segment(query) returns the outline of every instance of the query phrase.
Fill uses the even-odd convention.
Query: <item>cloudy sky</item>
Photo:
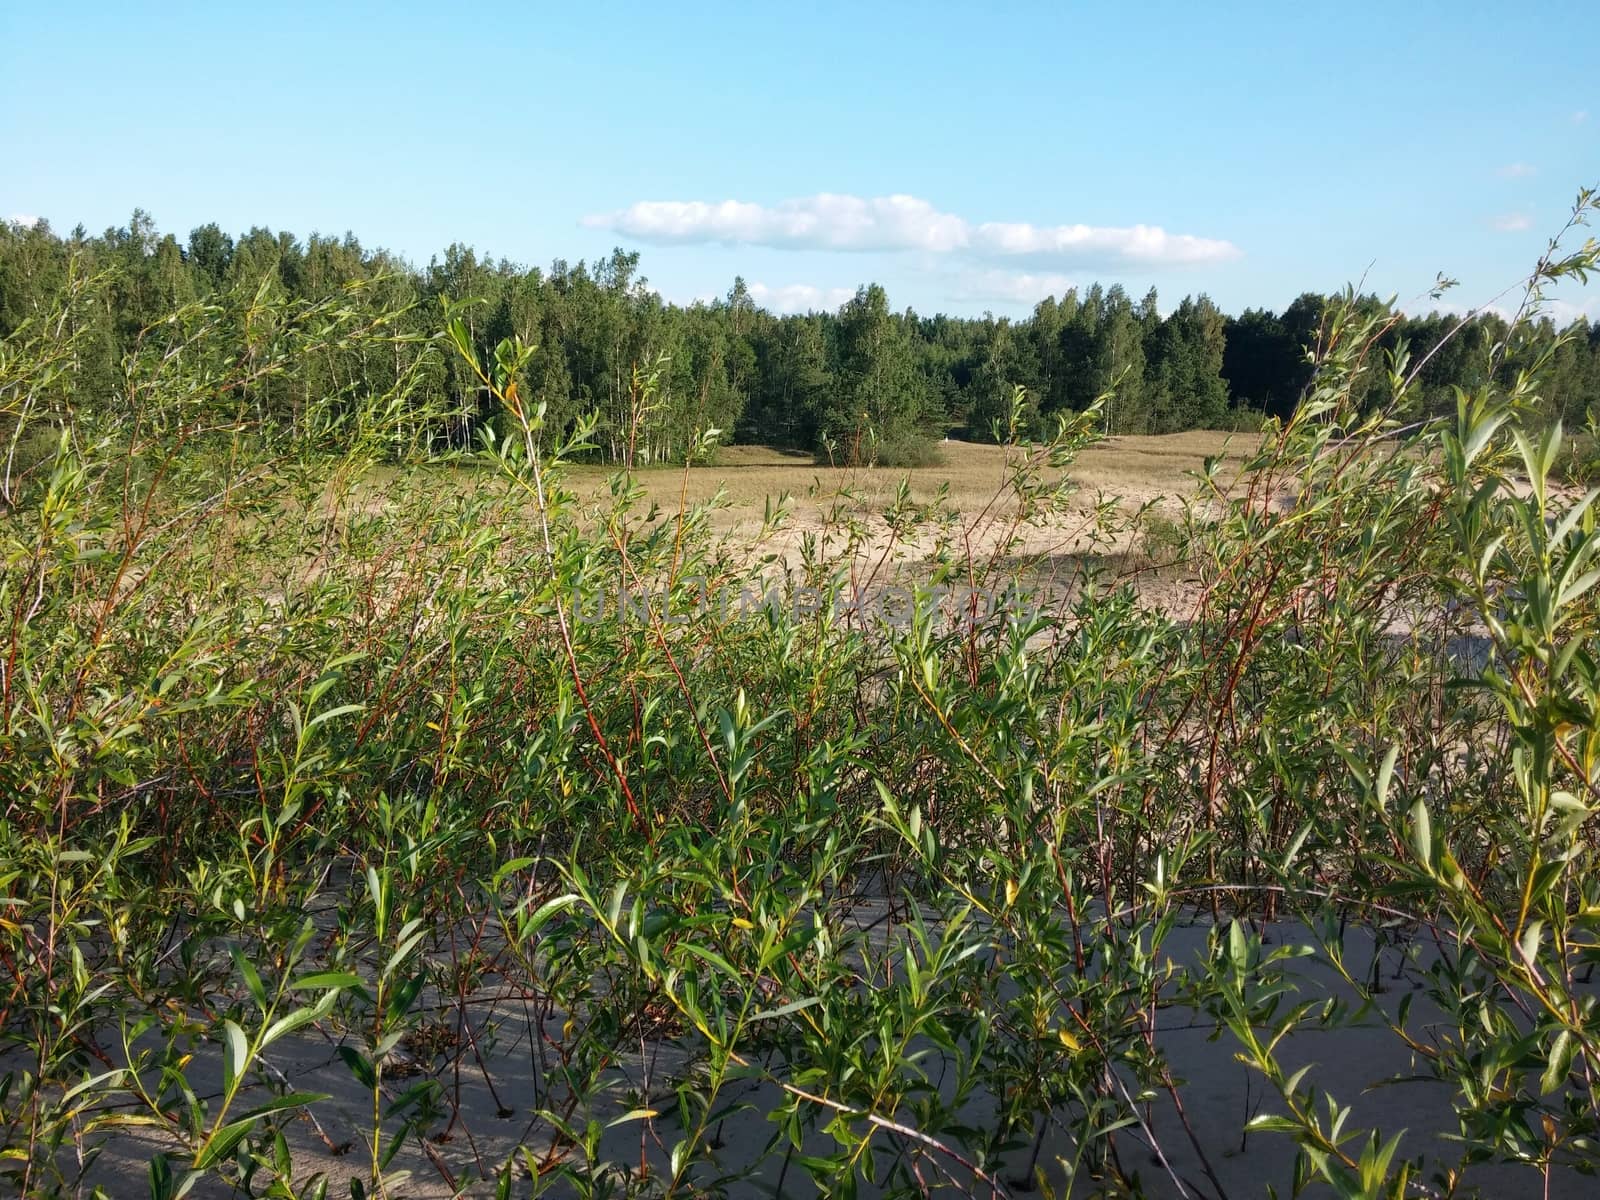
[[[1442,272],[1461,280],[1455,304],[1487,302],[1526,273],[1582,185],[1600,182],[1600,105],[1588,3],[1290,6],[867,3],[356,5],[114,4],[83,0],[73,6],[4,5],[0,22],[0,216],[105,229],[141,206],[181,239],[195,223],[344,233],[423,262],[453,240],[530,265],[598,257],[617,245],[640,249],[649,283],[674,301],[714,297],[742,273],[760,302],[782,311],[835,306],[869,280],[922,311],[1025,313],[1040,297],[1096,280],[1175,299],[1204,290],[1232,311],[1355,282],[1410,302]],[[1600,314],[1593,292],[1563,292],[1562,310]]]

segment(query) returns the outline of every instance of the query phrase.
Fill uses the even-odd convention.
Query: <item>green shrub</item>
[[[1139,544],[1142,553],[1151,564],[1160,567],[1174,566],[1186,557],[1189,535],[1183,524],[1162,512],[1151,510],[1143,515],[1139,529]]]
[[[1083,579],[1053,606],[961,607],[956,588],[1028,583],[1044,567],[1008,540],[976,562],[960,523],[902,493],[887,514],[893,545],[874,543],[844,505],[825,532],[847,559],[917,547],[919,601],[893,626],[852,609],[842,560],[806,537],[782,604],[730,612],[702,600],[770,586],[761,558],[783,510],[754,538],[716,535],[706,505],[663,518],[624,472],[593,512],[563,482],[595,433],[590,420],[555,428],[520,390],[537,350],[508,340],[484,363],[454,311],[441,338],[507,418],[466,470],[372,470],[391,450],[405,396],[360,388],[298,398],[292,425],[262,423],[252,396],[303,354],[388,346],[387,322],[257,297],[249,310],[181,309],[123,367],[130,408],[92,414],[30,399],[61,383],[58,346],[25,330],[0,359],[0,396],[54,448],[14,481],[0,520],[4,672],[0,679],[0,1174],[29,1197],[127,1187],[102,1150],[148,1159],[149,1194],[403,1194],[409,1170],[446,1192],[491,1185],[502,1194],[739,1194],[804,1178],[827,1192],[1176,1191],[1220,1195],[1230,1164],[1196,1124],[1225,1120],[1173,1066],[1172,1020],[1225,1037],[1260,1086],[1225,1136],[1285,1137],[1297,1159],[1291,1186],[1320,1181],[1346,1197],[1461,1195],[1464,1170],[1499,1163],[1516,1190],[1563,1186],[1592,1170],[1600,1127],[1600,1040],[1587,973],[1600,955],[1595,798],[1600,781],[1600,537],[1592,504],[1549,485],[1565,439],[1528,423],[1539,373],[1491,369],[1448,417],[1412,422],[1418,369],[1372,352],[1387,317],[1355,303],[1331,311],[1308,400],[1229,482],[1212,465],[1198,497],[1215,515],[1181,540],[1199,597],[1181,622],[1141,605],[1130,587]],[[1440,1080],[1456,1118],[1453,1140],[1361,1126],[1294,1038],[1355,1026],[1393,1047],[1376,1069]],[[999,510],[1018,523],[1083,523],[1070,472],[1101,420],[1090,408],[1040,442],[1008,446]],[[655,603],[587,620],[582,597],[622,587]],[[1540,264],[1536,285],[1595,266],[1594,243]],[[1385,993],[1389,941],[1415,990]],[[1137,535],[1100,508],[1095,537]]]

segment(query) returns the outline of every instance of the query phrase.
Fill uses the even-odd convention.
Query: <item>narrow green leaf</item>
[[[1431,821],[1425,801],[1419,797],[1412,807],[1410,813],[1412,825],[1412,842],[1414,851],[1419,861],[1431,870],[1433,859],[1433,839]]]
[[[224,1080],[225,1090],[232,1091],[246,1068],[248,1056],[248,1042],[241,1028],[231,1020],[224,1020]]]

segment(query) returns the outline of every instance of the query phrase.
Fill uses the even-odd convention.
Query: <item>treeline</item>
[[[371,307],[401,333],[380,356],[365,342],[348,356],[321,354],[287,384],[251,399],[269,416],[289,421],[308,392],[331,388],[403,389],[426,422],[404,440],[465,448],[496,415],[492,399],[452,356],[437,351],[442,301],[474,301],[460,313],[482,357],[513,335],[539,347],[524,385],[557,429],[596,412],[602,455],[634,465],[682,460],[701,429],[718,428],[728,440],[804,448],[829,457],[905,465],[933,458],[935,440],[949,434],[989,440],[1010,417],[1015,386],[1026,389],[1024,424],[1042,428],[1059,412],[1080,411],[1106,392],[1105,425],[1110,433],[1160,433],[1240,425],[1292,411],[1310,378],[1309,354],[1322,328],[1327,298],[1305,293],[1280,313],[1255,308],[1230,317],[1205,296],[1187,297],[1163,317],[1154,290],[1136,302],[1118,285],[1043,300],[1028,319],[966,318],[893,310],[882,287],[867,285],[836,312],[779,316],[759,308],[741,278],[720,301],[683,306],[664,302],[639,274],[639,255],[621,250],[596,263],[556,261],[548,271],[485,259],[457,244],[421,268],[347,236],[306,238],[257,227],[237,238],[208,223],[180,241],[137,211],[127,226],[96,235],[0,223],[0,337],[54,305],[74,271],[104,275],[107,281],[91,311],[77,378],[88,383],[80,404],[116,402],[122,361],[148,329],[185,305],[327,300]],[[1495,314],[1478,317],[1451,339],[1459,318],[1438,314],[1396,319],[1378,350],[1405,344],[1421,372],[1423,404],[1436,411],[1453,405],[1453,388],[1481,384],[1482,344],[1505,339],[1507,323]],[[1581,423],[1600,402],[1600,328],[1581,325],[1556,351],[1546,392],[1554,414]],[[1361,386],[1380,400],[1383,373],[1372,371]],[[1541,321],[1530,336],[1552,336],[1555,327]]]

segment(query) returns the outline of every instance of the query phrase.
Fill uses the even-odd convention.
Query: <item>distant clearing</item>
[[[730,504],[726,523],[737,527],[745,518],[759,524],[765,503],[787,492],[795,498],[798,516],[803,514],[810,489],[827,498],[846,486],[859,498],[861,510],[870,512],[890,503],[900,482],[908,479],[914,501],[933,502],[941,486],[948,484],[947,504],[957,513],[972,514],[984,509],[1004,483],[1008,453],[1014,461],[1018,448],[953,440],[940,446],[945,462],[935,466],[907,468],[841,468],[816,463],[810,454],[764,446],[736,445],[720,449],[713,465],[688,469],[678,468],[651,468],[634,473],[649,502],[675,509],[685,495],[690,505],[709,500],[722,488]],[[1101,492],[1130,508],[1165,497],[1176,498],[1191,493],[1195,484],[1189,473],[1200,470],[1207,456],[1225,455],[1239,461],[1256,445],[1256,434],[1193,431],[1167,435],[1112,437],[1084,451],[1068,472],[1088,500]],[[616,467],[573,467],[568,478],[587,496],[603,496]]]

